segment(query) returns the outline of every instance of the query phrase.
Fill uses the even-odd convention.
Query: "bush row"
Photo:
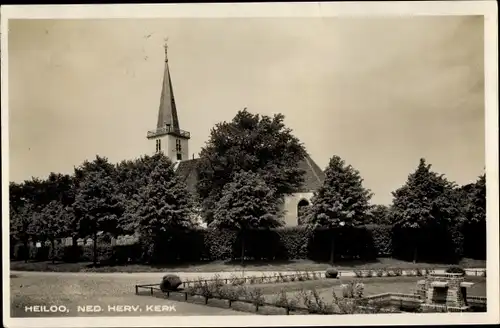
[[[308,259],[319,261],[329,261],[332,249],[332,239],[335,260],[350,259],[371,260],[377,257],[393,257],[411,260],[417,251],[419,261],[460,260],[470,247],[476,253],[481,254],[481,249],[486,249],[485,238],[477,238],[481,229],[476,226],[475,235],[463,229],[447,229],[443,227],[435,227],[423,230],[393,228],[392,226],[369,225],[364,227],[314,230],[303,226],[266,230],[237,231],[225,230],[202,230],[170,231],[153,240],[144,240],[132,245],[120,245],[112,246],[108,243],[98,243],[98,261],[109,263],[122,263],[133,262],[164,263],[222,260],[240,260],[244,244],[244,259],[262,260],[266,261],[273,260]],[[24,259],[27,255],[30,259],[39,260],[55,259],[67,262],[91,261],[93,257],[93,245],[79,246],[70,246],[56,245],[53,253],[50,245],[39,248],[30,247],[27,251],[22,245],[17,245],[13,252],[13,259]]]

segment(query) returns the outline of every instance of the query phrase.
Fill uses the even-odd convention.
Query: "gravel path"
[[[34,276],[67,277],[94,277],[117,278],[117,279],[124,278],[131,279],[129,278],[158,281],[162,278],[165,273],[161,272],[138,272],[134,273],[112,272],[107,273],[95,272],[46,272],[24,271],[11,271],[11,275],[30,277]],[[278,273],[285,274],[294,274],[296,271],[282,271],[278,272],[268,271],[246,271],[243,273],[240,271],[236,272],[222,272],[218,273],[210,272],[175,272],[182,280],[193,280],[198,278],[209,279],[213,277],[216,273],[222,278],[229,278],[235,275],[241,277],[242,275],[247,276],[252,276],[273,275]],[[355,275],[354,271],[339,270],[342,277],[354,277]],[[465,271],[470,271],[474,274],[473,270],[481,271],[486,269],[483,268],[470,268]],[[435,273],[444,273],[444,269],[436,269]],[[324,271],[317,271],[322,273]],[[146,280],[144,283],[148,283]]]

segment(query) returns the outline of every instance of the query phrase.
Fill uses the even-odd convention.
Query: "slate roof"
[[[163,81],[160,102],[157,124],[157,128],[165,127],[166,124],[170,125],[174,131],[180,131],[179,122],[173,90],[168,62],[167,50],[165,50],[165,61]]]
[[[311,192],[317,190],[323,183],[325,176],[324,172],[319,167],[308,154],[299,164],[300,168],[305,171],[304,178],[304,182],[297,192]],[[176,170],[176,172],[187,186],[188,190],[193,193],[196,193],[197,174],[196,169],[197,163],[199,159],[191,159],[189,160],[185,160],[180,162]]]

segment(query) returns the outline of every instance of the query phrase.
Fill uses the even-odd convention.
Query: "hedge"
[[[222,260],[237,260],[241,258],[241,247],[243,239],[245,246],[245,259],[264,260],[276,260],[309,259],[319,261],[328,261],[330,257],[332,238],[335,246],[335,260],[349,259],[372,260],[378,257],[394,257],[409,260],[413,259],[414,245],[418,245],[418,260],[428,262],[458,260],[464,255],[483,254],[486,247],[485,239],[480,235],[481,227],[437,227],[422,230],[402,229],[397,227],[377,225],[368,225],[354,228],[345,227],[334,229],[319,229],[313,230],[304,226],[290,227],[269,230],[261,229],[242,232],[216,229],[174,230],[166,232],[154,239],[142,240],[136,244],[112,246],[102,241],[98,243],[98,259],[101,263],[120,264],[132,262],[139,263],[171,263]],[[93,245],[77,246],[56,245],[55,260],[68,262],[93,261]],[[29,246],[29,258],[33,260],[52,260],[51,246],[37,248]],[[21,244],[13,248],[13,258],[20,260],[25,258],[27,252]]]

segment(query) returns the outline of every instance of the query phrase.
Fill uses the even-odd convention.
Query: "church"
[[[193,158],[189,159],[189,141],[191,136],[190,132],[185,131],[180,128],[180,123],[175,99],[173,91],[172,82],[169,67],[167,46],[165,44],[165,57],[163,79],[160,101],[157,119],[156,128],[147,132],[147,139],[152,141],[155,145],[154,152],[162,152],[175,163],[174,169],[187,186],[190,192],[196,193],[197,173],[196,168],[198,159]],[[299,164],[300,168],[305,171],[304,182],[297,192],[292,194],[286,195],[284,201],[284,220],[286,226],[295,226],[299,224],[303,211],[306,206],[310,206],[310,201],[314,191],[322,185],[324,178],[324,173],[312,159],[308,154]]]

